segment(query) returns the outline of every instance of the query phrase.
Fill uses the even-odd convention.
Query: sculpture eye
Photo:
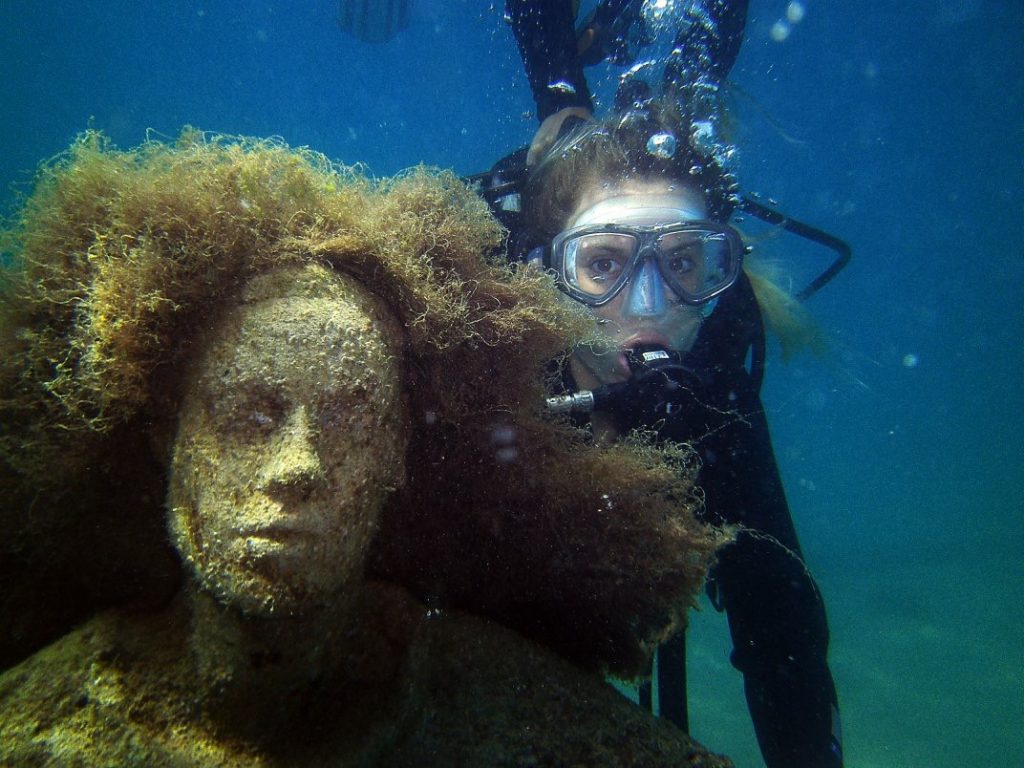
[[[254,409],[251,413],[249,418],[258,428],[268,430],[274,426],[275,422],[274,416],[269,415],[258,409]]]
[[[346,418],[350,412],[350,408],[339,399],[335,399],[324,406],[319,415],[319,422],[321,429],[328,431],[336,430],[342,428],[345,424]]]
[[[211,403],[212,416],[217,427],[225,433],[250,437],[254,435],[269,435],[283,423],[285,410],[280,398],[271,393],[252,392],[246,396],[214,398]]]

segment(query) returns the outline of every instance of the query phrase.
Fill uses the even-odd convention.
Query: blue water
[[[1024,434],[1020,390],[1024,359],[1024,153],[1024,4],[1007,0],[910,0],[901,4],[806,1],[806,17],[779,43],[770,32],[787,8],[780,0],[752,0],[747,39],[734,74],[742,186],[778,200],[783,209],[848,238],[857,252],[852,266],[810,304],[834,342],[828,359],[771,360],[765,393],[777,451],[806,553],[827,598],[849,766],[1019,766],[1024,746],[1024,510],[1021,495]],[[410,27],[391,43],[369,47],[346,37],[334,26],[335,3],[328,0],[182,0],[178,3],[9,1],[0,3],[0,147],[0,181],[24,184],[38,161],[60,151],[87,125],[101,129],[123,148],[142,142],[148,130],[171,137],[185,124],[219,132],[280,137],[384,176],[422,162],[472,173],[530,138],[532,101],[498,3],[469,0],[414,0]],[[744,767],[760,765],[736,673],[728,667],[725,622],[709,608],[694,617],[690,674],[694,734]]]

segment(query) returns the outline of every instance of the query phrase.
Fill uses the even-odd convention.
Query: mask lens
[[[658,241],[659,261],[663,275],[672,288],[683,298],[700,299],[731,283],[737,272],[739,255],[733,243],[724,232],[700,228],[671,232],[661,236]]]
[[[600,299],[615,289],[627,276],[627,269],[637,246],[637,240],[633,235],[618,233],[592,233],[575,237],[564,243],[564,258],[563,277],[566,283],[581,293]]]

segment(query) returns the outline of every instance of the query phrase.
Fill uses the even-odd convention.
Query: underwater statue
[[[611,690],[600,674],[642,674],[657,642],[680,627],[722,534],[696,523],[684,452],[643,443],[603,448],[541,414],[545,363],[588,332],[587,319],[557,297],[543,275],[518,274],[486,260],[501,234],[472,193],[450,176],[419,171],[392,182],[369,182],[314,155],[263,142],[213,139],[191,132],[172,147],[156,143],[122,154],[89,133],[44,173],[7,242],[12,259],[4,284],[0,472],[3,572],[14,576],[0,606],[16,629],[4,652],[20,659],[0,675],[0,764],[173,766],[370,765],[728,765]]]

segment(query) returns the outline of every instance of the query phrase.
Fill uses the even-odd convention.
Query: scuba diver
[[[829,635],[823,599],[804,562],[775,459],[760,393],[765,351],[765,315],[788,311],[784,293],[744,264],[747,247],[728,221],[735,210],[743,210],[835,251],[839,258],[795,298],[807,298],[844,267],[851,254],[844,242],[741,196],[729,167],[731,148],[718,138],[719,90],[739,51],[748,2],[692,1],[660,83],[660,98],[644,81],[622,79],[612,116],[601,122],[590,121],[592,106],[581,68],[607,57],[627,66],[635,41],[643,42],[642,4],[633,0],[607,0],[575,30],[573,2],[565,1],[507,0],[506,15],[516,36],[542,122],[532,144],[499,161],[490,172],[472,178],[508,231],[510,256],[553,272],[560,289],[594,313],[602,340],[574,350],[562,378],[563,392],[549,399],[549,405],[588,425],[596,440],[613,440],[638,427],[655,431],[660,438],[693,445],[701,460],[697,483],[704,497],[704,518],[708,523],[737,526],[736,541],[722,550],[707,582],[712,605],[727,613],[734,648],[730,661],[744,675],[745,695],[767,768],[834,768],[843,764],[837,694],[827,661]],[[687,731],[685,638],[682,634],[658,649],[657,678],[661,715]],[[640,688],[641,703],[651,707],[650,685]]]

